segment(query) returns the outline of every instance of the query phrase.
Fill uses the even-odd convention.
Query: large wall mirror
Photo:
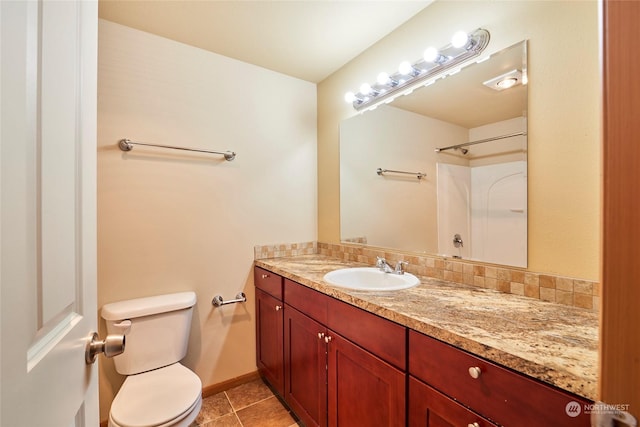
[[[379,247],[522,267],[527,267],[527,42],[523,41],[464,68],[460,72],[437,80],[434,84],[414,90],[412,94],[398,98],[391,103],[343,121],[340,128],[341,241]],[[516,85],[509,87],[509,82],[496,85],[507,75]]]

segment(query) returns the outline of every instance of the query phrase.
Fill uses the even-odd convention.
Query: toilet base
[[[199,397],[190,410],[189,410],[184,413],[182,418],[178,418],[173,420],[168,423],[156,426],[150,426],[153,427],[189,427],[191,424],[197,417],[200,411],[202,404],[202,397]],[[108,427],[130,427],[118,424],[112,419],[111,414],[109,414]]]

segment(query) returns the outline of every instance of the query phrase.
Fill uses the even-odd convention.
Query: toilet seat
[[[182,419],[189,418],[184,424],[187,425],[197,417],[201,404],[202,399],[201,395],[202,385],[198,376],[178,362],[168,366],[139,374],[128,376],[114,400],[112,404],[109,416],[110,425],[117,427],[155,427],[176,426]]]

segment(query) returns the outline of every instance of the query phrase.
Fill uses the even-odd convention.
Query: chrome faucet
[[[395,269],[390,266],[387,262],[385,258],[377,257],[375,266],[385,273],[390,273],[394,274],[403,275],[405,271],[404,270],[404,266],[409,264],[405,261],[398,261],[396,264]]]
[[[376,262],[375,266],[385,273],[390,273],[394,271],[391,267],[387,262],[386,259],[378,256]]]

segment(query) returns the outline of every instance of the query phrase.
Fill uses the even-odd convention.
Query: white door
[[[5,427],[61,427],[98,425],[97,382],[97,366],[85,364],[85,348],[89,334],[97,328],[96,274],[96,140],[97,20],[97,3],[84,1],[1,1],[0,6],[1,37],[0,218],[0,426]]]

